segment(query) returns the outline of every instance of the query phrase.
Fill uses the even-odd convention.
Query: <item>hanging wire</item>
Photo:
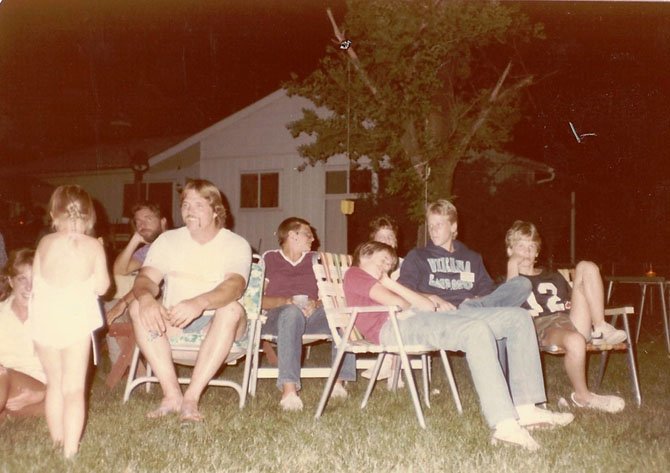
[[[346,144],[347,152],[347,192],[350,192],[350,170],[351,166],[350,153],[350,87],[350,68],[351,60],[347,57],[347,140]]]
[[[428,199],[428,183],[431,170],[430,166],[427,162],[425,165],[424,178],[424,209],[427,209]],[[426,244],[428,240],[428,226],[426,221],[424,224],[424,239],[423,243]]]

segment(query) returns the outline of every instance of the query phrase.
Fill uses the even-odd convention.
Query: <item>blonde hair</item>
[[[86,234],[91,234],[96,221],[96,214],[92,198],[80,185],[62,185],[55,189],[51,197],[49,204],[50,213],[52,220],[52,225],[55,229],[58,224],[67,220],[75,221],[80,219],[84,224],[84,229]]]
[[[523,238],[528,238],[537,245],[538,254],[541,247],[541,239],[538,231],[535,225],[530,222],[520,220],[516,220],[512,225],[512,227],[507,231],[505,239],[508,252],[520,240]]]
[[[456,223],[458,220],[458,216],[456,207],[449,201],[445,199],[438,199],[438,200],[427,205],[426,212],[426,217],[431,214],[441,215],[447,217],[451,223]]]
[[[207,180],[201,179],[189,179],[186,183],[181,193],[180,199],[180,203],[183,203],[186,195],[189,190],[193,190],[208,202],[214,213],[214,217],[218,227],[223,228],[225,224],[227,214],[222,199],[220,191],[214,184]]]

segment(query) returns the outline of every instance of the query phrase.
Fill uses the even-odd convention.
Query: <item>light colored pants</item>
[[[277,387],[282,390],[284,383],[295,383],[297,388],[300,389],[300,375],[302,352],[302,334],[331,334],[323,307],[317,308],[309,317],[305,317],[301,310],[295,304],[289,304],[271,309],[266,313],[267,319],[260,332],[264,335],[270,334],[277,337],[278,372]],[[347,352],[342,363],[338,379],[344,381],[352,381],[356,380],[355,356]],[[333,343],[332,359],[335,358],[336,348]]]
[[[498,294],[479,299],[474,307],[468,307],[470,301],[465,301],[458,310],[444,312],[418,312],[412,317],[398,321],[403,344],[424,344],[440,349],[465,352],[467,361],[486,422],[492,427],[504,419],[518,418],[514,405],[535,404],[546,401],[540,357],[535,329],[528,311],[518,307],[476,307],[482,303],[501,303],[510,298],[521,296],[516,291],[526,287],[522,282],[515,282],[511,285],[505,284],[498,289]],[[497,340],[506,339],[509,388],[503,374],[498,358]],[[383,344],[396,344],[391,325],[387,322],[382,328],[380,337]]]
[[[532,284],[528,278],[521,276],[516,276],[497,287],[493,292],[483,297],[465,300],[459,305],[459,309],[472,308],[495,307],[519,307],[525,302],[532,291]]]

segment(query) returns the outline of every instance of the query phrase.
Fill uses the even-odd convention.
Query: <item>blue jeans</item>
[[[530,280],[522,276],[517,276],[504,283],[499,286],[491,293],[482,297],[464,300],[459,306],[459,309],[471,308],[496,307],[519,307],[525,302],[532,291],[532,286]]]
[[[546,401],[539,351],[534,326],[529,314],[525,309],[508,307],[504,308],[468,308],[445,312],[417,312],[414,316],[398,321],[403,344],[424,344],[440,349],[465,352],[474,385],[479,397],[483,415],[491,428],[504,419],[519,418],[514,405],[535,404]],[[496,340],[506,338],[509,370],[509,388],[498,360]],[[382,343],[394,344],[396,340],[389,320],[382,328],[380,335]]]
[[[272,335],[277,337],[278,365],[278,374],[277,385],[280,391],[285,383],[296,383],[297,390],[301,388],[300,375],[302,351],[302,334],[331,334],[323,307],[317,308],[309,317],[305,317],[302,311],[292,303],[271,309],[266,313],[267,319],[261,330],[261,335]],[[356,379],[355,356],[351,354],[346,354],[342,364],[338,379],[344,381],[352,381]],[[332,357],[333,361],[337,350],[333,343]]]

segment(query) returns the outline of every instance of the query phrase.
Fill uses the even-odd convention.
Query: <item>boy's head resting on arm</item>
[[[538,231],[536,227],[533,223],[519,220],[516,220],[506,234],[506,244],[508,256],[512,256],[514,247],[522,240],[527,240],[534,243],[538,254],[541,248],[541,239]]]
[[[352,264],[359,267],[379,280],[384,273],[388,273],[397,263],[397,256],[394,248],[384,243],[375,241],[369,241],[361,244],[355,249],[352,260]]]
[[[96,214],[92,198],[80,185],[63,185],[56,188],[51,197],[49,205],[49,210],[52,221],[53,228],[58,231],[69,231],[91,235],[96,221]]]
[[[533,223],[519,220],[516,220],[506,234],[506,246],[510,264],[515,262],[518,266],[520,274],[532,274],[541,246],[541,239],[538,231]]]

